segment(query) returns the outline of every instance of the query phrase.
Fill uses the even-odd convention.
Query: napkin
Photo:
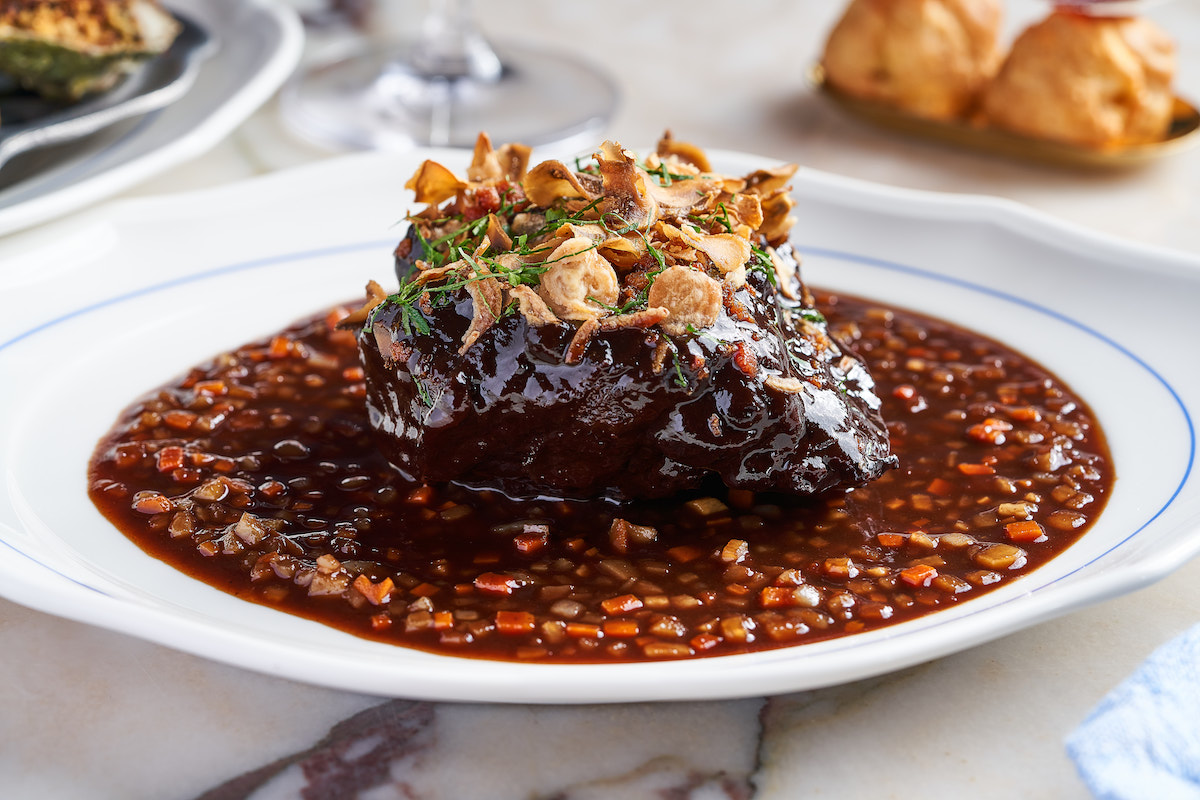
[[[1200,800],[1200,625],[1158,648],[1131,676],[1113,690],[1067,739],[1066,748],[1086,784],[1098,800],[1130,800],[1148,798],[1159,800]]]

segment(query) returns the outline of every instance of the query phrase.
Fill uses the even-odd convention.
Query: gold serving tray
[[[851,115],[883,128],[967,149],[1028,161],[1076,167],[1115,168],[1139,166],[1200,144],[1200,111],[1182,98],[1175,97],[1172,121],[1166,137],[1160,142],[1108,149],[1094,149],[1025,136],[968,122],[945,122],[919,118],[885,105],[847,95],[827,82],[822,66],[818,64],[810,68],[808,76],[811,84]]]

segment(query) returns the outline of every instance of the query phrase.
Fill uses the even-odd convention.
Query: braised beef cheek
[[[521,313],[505,314],[460,355],[460,344],[473,316],[473,300],[462,290],[452,300],[427,306],[428,332],[402,330],[399,307],[382,305],[358,337],[367,383],[367,409],[379,443],[391,461],[411,478],[430,482],[452,481],[520,496],[639,498],[664,496],[692,487],[714,474],[730,487],[814,495],[864,484],[895,464],[870,376],[859,358],[829,337],[822,315],[777,291],[761,272],[751,272],[744,287],[727,295],[716,324],[700,332],[670,337],[658,328],[597,329],[580,345],[578,323],[558,322],[534,327]],[[397,259],[401,281],[408,277],[408,259]],[[778,249],[781,259],[795,260],[787,245]]]

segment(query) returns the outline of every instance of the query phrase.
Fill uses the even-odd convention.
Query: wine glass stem
[[[475,27],[470,0],[429,0],[428,11],[421,27],[421,34],[412,57],[413,67],[426,78],[451,80],[466,79],[484,82],[494,82],[500,78],[502,66],[495,52]]]

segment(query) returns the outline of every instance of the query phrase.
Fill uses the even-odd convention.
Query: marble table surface
[[[1089,795],[1063,748],[1063,739],[1101,698],[1158,646],[1200,620],[1200,563],[1193,562],[1149,588],[936,661],[857,683],[777,697],[715,702],[596,706],[471,705],[395,700],[316,688],[234,668],[0,601],[0,798],[93,798],[298,797],[304,776],[351,774],[370,798],[887,798],[1083,798]],[[478,8],[488,35],[568,47],[607,67],[622,89],[622,102],[607,134],[629,144],[652,142],[664,129],[707,146],[755,152],[828,171],[900,186],[1009,197],[1066,221],[1151,245],[1200,254],[1200,149],[1128,172],[1098,173],[1030,166],[888,134],[848,119],[812,91],[804,77],[841,5],[827,0],[761,0],[755,4],[613,1],[602,5],[522,0]],[[126,191],[139,197],[209,187],[331,156],[289,136],[272,101],[210,152]],[[1175,36],[1180,48],[1179,94],[1200,99],[1200,2],[1176,0],[1148,11]],[[410,25],[414,3],[386,1],[373,20],[371,37]],[[1047,10],[1039,0],[1009,0],[1009,35]],[[258,778],[226,783],[270,764],[275,778],[253,794]],[[330,782],[305,797],[340,797]],[[309,57],[318,57],[327,37],[310,41]]]

